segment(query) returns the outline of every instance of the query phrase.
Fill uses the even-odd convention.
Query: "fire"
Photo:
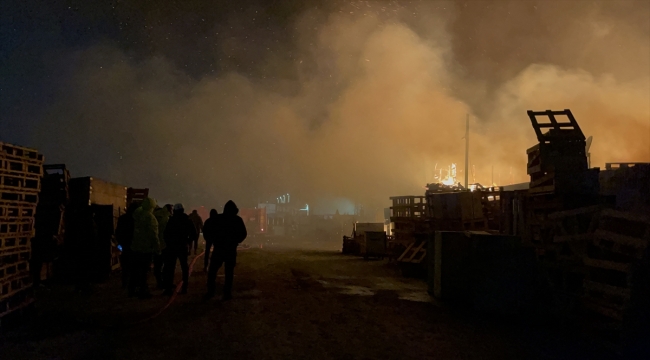
[[[448,186],[452,186],[457,184],[456,175],[457,174],[456,169],[456,164],[452,163],[448,168],[446,172],[446,176],[444,178],[443,175],[443,169],[440,169],[439,173],[440,174],[436,176],[436,180],[440,183]]]

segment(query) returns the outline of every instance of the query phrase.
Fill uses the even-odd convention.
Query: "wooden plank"
[[[594,238],[604,240],[611,241],[618,244],[639,249],[645,249],[648,245],[648,241],[646,240],[619,234],[605,230],[599,229],[594,232]]]
[[[421,241],[418,247],[416,248],[415,249],[411,255],[407,260],[404,261],[408,262],[411,262],[418,253],[423,247],[426,243],[426,241]]]
[[[406,254],[408,253],[415,244],[416,243],[411,243],[406,249],[400,256],[397,260],[399,262],[401,262]]]
[[[552,193],[555,191],[555,187],[554,185],[550,185],[548,186],[542,186],[530,189],[529,190],[529,194],[537,194],[548,193]]]
[[[583,302],[585,307],[589,310],[607,317],[617,320],[622,321],[624,316],[622,315],[623,311],[622,309],[612,308],[602,305],[592,299],[585,298]]]
[[[555,212],[548,215],[548,219],[559,219],[577,215],[591,213],[599,211],[602,208],[598,205],[592,206],[575,209]]]
[[[645,215],[641,213],[636,213],[626,212],[610,209],[604,209],[601,216],[605,217],[609,217],[618,218],[634,222],[642,222],[650,225],[650,216]]]
[[[593,234],[588,234],[566,235],[558,235],[554,236],[553,242],[556,243],[566,242],[577,241],[587,241],[593,239]]]
[[[583,257],[583,262],[586,266],[591,267],[605,269],[618,271],[627,273],[631,273],[631,268],[630,264],[626,263],[622,263],[611,261],[606,260],[592,259],[587,257]]]
[[[629,300],[631,295],[631,290],[628,288],[619,287],[587,280],[583,281],[584,288],[588,291],[592,291],[603,294],[608,296],[617,297],[623,298],[625,300]]]
[[[420,263],[426,258],[427,252],[426,248],[423,248],[419,253],[422,255],[410,262],[418,264]]]

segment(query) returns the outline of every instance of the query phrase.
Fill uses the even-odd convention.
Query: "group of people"
[[[216,290],[216,276],[220,267],[225,263],[225,281],[223,293],[224,300],[230,299],[238,245],[245,240],[247,233],[243,220],[237,215],[239,211],[234,201],[227,201],[222,215],[213,208],[210,212],[210,217],[204,223],[196,211],[186,215],[183,204],[157,206],[155,200],[147,198],[140,204],[132,204],[118,220],[116,231],[116,237],[121,249],[122,285],[128,289],[129,296],[137,296],[144,299],[152,297],[148,284],[148,275],[152,265],[158,289],[162,289],[164,295],[172,295],[175,289],[174,278],[176,263],[180,263],[182,274],[181,294],[187,294],[189,273],[188,256],[193,252],[197,254],[199,237],[202,232],[206,245],[204,261],[204,270],[208,272],[207,298],[213,298]]]

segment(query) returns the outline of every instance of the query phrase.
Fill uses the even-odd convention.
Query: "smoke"
[[[586,135],[593,135],[592,164],[602,166],[605,161],[650,161],[650,62],[646,28],[620,27],[626,14],[609,17],[597,8],[588,13],[588,24],[578,30],[574,25],[550,37],[558,41],[559,62],[542,55],[542,61],[518,56],[519,52],[544,53],[551,45],[538,39],[543,52],[531,45],[514,50],[501,43],[510,38],[490,38],[483,46],[498,45],[505,51],[490,58],[469,49],[457,22],[473,15],[461,5],[444,2],[404,6],[388,3],[363,2],[343,6],[337,11],[311,9],[296,17],[293,42],[282,44],[279,49],[291,48],[290,56],[275,54],[259,55],[255,74],[234,70],[192,76],[164,55],[136,59],[110,42],[65,54],[58,66],[73,69],[37,130],[37,147],[49,157],[48,162],[66,162],[75,176],[93,175],[135,187],[150,187],[158,201],[213,206],[231,199],[247,207],[289,192],[294,200],[312,204],[327,199],[347,199],[377,210],[388,205],[388,196],[421,194],[437,170],[456,162],[463,169],[465,116],[471,114],[470,180],[488,184],[493,180],[502,184],[526,181],[526,149],[537,142],[525,110],[571,109]],[[488,22],[475,22],[473,43],[484,37],[498,37],[519,26],[522,20],[509,20],[494,29],[486,25],[499,22],[488,9]],[[591,56],[609,53],[602,47],[622,40],[638,57],[594,61]],[[221,41],[223,53],[232,55],[238,51],[232,41]],[[502,71],[494,71],[494,62],[501,63]],[[513,42],[524,44],[527,36]],[[572,56],[576,49],[582,62]]]

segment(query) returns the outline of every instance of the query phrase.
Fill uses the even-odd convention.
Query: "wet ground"
[[[522,319],[486,317],[464,310],[453,310],[433,302],[426,292],[426,284],[420,280],[403,278],[396,266],[385,261],[367,261],[330,251],[286,250],[267,247],[240,251],[236,271],[233,299],[227,303],[217,299],[204,301],[206,273],[202,272],[203,262],[198,258],[190,278],[189,295],[178,295],[168,308],[156,316],[170,299],[158,294],[151,300],[128,299],[116,276],[105,284],[96,285],[92,294],[75,294],[70,287],[60,286],[38,292],[37,315],[24,325],[0,336],[0,359],[610,359],[615,357],[605,349],[560,327],[534,326]]]

